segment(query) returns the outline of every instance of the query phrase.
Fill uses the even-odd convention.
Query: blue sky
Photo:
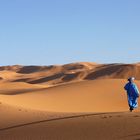
[[[102,63],[127,63],[140,62],[140,0],[0,0],[0,65],[11,65],[15,64],[30,65],[40,65],[61,64],[80,61],[86,61]]]

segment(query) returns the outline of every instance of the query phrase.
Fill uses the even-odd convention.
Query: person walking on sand
[[[127,92],[128,102],[130,110],[131,113],[134,109],[135,108],[139,107],[138,106],[137,98],[139,97],[139,91],[136,84],[134,82],[135,78],[134,77],[130,77],[128,80],[128,82],[125,86],[124,88]]]

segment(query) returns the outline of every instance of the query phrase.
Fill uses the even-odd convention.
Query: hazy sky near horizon
[[[80,61],[86,61],[102,63],[127,63],[140,62],[140,0],[0,0],[0,65],[11,65],[15,64],[32,65],[40,65],[61,64]]]

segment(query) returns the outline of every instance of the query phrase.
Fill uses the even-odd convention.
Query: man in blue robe
[[[126,84],[124,88],[127,92],[128,102],[130,109],[131,113],[134,109],[135,108],[139,107],[138,106],[137,98],[139,97],[139,91],[136,84],[134,82],[135,78],[133,77],[132,77],[127,80],[130,81]]]

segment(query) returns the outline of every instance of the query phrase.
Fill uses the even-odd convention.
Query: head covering
[[[128,81],[134,81],[135,79],[135,77],[132,77],[128,78]]]

